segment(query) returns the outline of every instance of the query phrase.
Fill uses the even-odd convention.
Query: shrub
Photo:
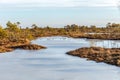
[[[0,28],[0,37],[1,39],[7,37],[7,33],[4,29],[3,30],[1,26]]]
[[[20,30],[20,29],[17,24],[18,23],[11,23],[9,20],[6,25],[7,25],[7,29],[12,32],[19,32]]]

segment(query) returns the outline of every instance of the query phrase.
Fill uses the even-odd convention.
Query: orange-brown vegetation
[[[120,66],[120,48],[108,48],[94,47],[87,48],[85,47],[86,48],[81,48],[71,51],[67,52],[67,54],[80,57],[83,58],[87,58],[89,60],[93,60],[97,62],[103,62],[114,65],[119,66]]]
[[[64,36],[78,38],[83,38],[100,39],[105,39],[120,40],[120,24],[110,23],[108,23],[106,27],[102,28],[104,27],[99,28],[93,25],[89,27],[87,26],[79,26],[75,24],[71,25],[68,25],[62,28],[53,28],[48,26],[46,27],[39,27],[35,24],[33,24],[31,28],[25,27],[27,28],[21,28],[20,23],[20,22],[13,23],[9,21],[8,21],[6,25],[8,26],[5,28],[0,27],[0,48],[1,46],[0,50],[1,50],[0,52],[4,52],[3,48],[4,50],[3,46],[12,44],[13,45],[19,44],[23,44],[24,46],[24,43],[21,43],[21,41],[26,42],[23,40],[30,40],[30,41],[39,37],[54,36]],[[7,47],[8,51],[10,50]],[[91,34],[92,33],[94,34]]]

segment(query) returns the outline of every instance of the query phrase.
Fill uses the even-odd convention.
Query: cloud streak
[[[9,6],[14,7],[77,7],[86,6],[90,7],[90,6],[94,7],[98,6],[102,7],[103,6],[116,6],[117,0],[0,0],[0,6],[4,7],[4,6],[8,7],[7,6],[11,7]]]

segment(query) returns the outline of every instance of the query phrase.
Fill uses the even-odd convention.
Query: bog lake
[[[24,50],[16,49],[15,51],[6,53],[4,54],[0,54],[0,80],[120,80],[120,67],[115,67],[117,66],[110,65],[103,63],[97,63],[93,61],[87,61],[86,59],[72,56],[66,54],[66,52],[72,50],[83,47],[97,46],[100,47],[112,48],[120,47],[120,40],[102,40],[94,39],[72,38],[56,36],[57,37],[43,37],[32,41],[32,43],[42,45],[47,47],[47,49],[37,50],[38,51]]]

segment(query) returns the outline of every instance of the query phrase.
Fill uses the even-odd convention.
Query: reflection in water
[[[90,46],[97,46],[107,48],[120,48],[120,40],[104,40],[92,39],[88,39],[89,43],[90,41]]]
[[[0,80],[120,80],[120,68],[115,66],[109,65],[102,63],[96,63],[93,61],[88,61],[85,59],[84,59],[77,57],[70,56],[66,54],[64,54],[68,51],[79,48],[84,47],[89,47],[92,40],[92,44],[93,44],[96,46],[103,46],[103,42],[104,43],[104,47],[108,47],[108,45],[105,45],[108,43],[107,40],[98,40],[82,39],[78,39],[62,37],[49,37],[45,38],[41,38],[33,41],[32,43],[40,44],[48,47],[45,49],[36,51],[22,50],[15,50],[15,51],[4,54],[0,54]],[[110,41],[110,43],[114,43],[114,47],[115,45],[120,43],[119,41]],[[113,47],[113,44],[112,45]]]

